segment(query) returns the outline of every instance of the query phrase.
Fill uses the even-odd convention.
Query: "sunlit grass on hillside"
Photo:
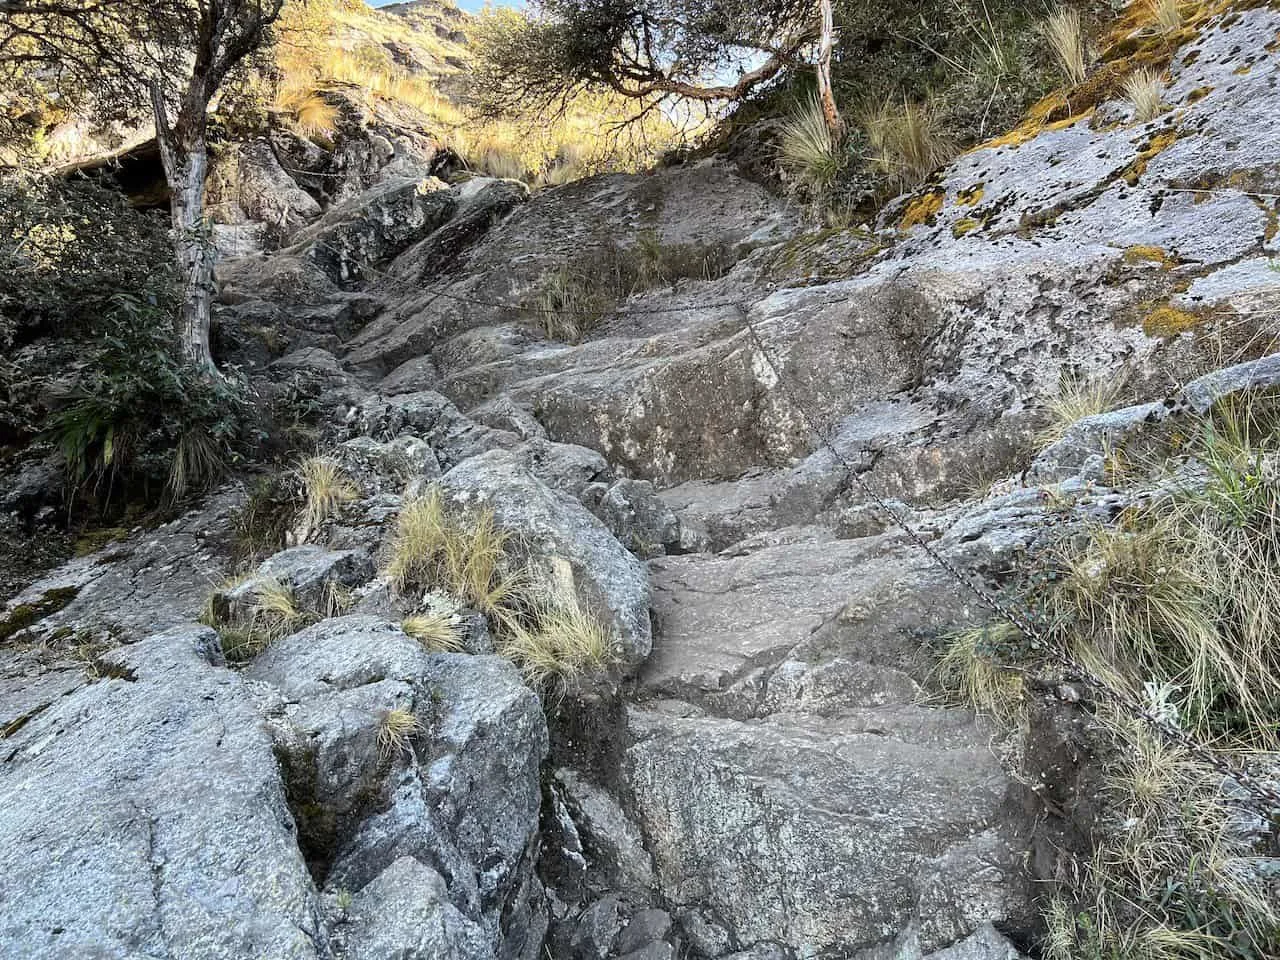
[[[421,127],[459,154],[474,172],[526,181],[539,186],[556,186],[597,172],[643,169],[680,139],[675,126],[659,113],[624,131],[612,121],[622,119],[623,109],[605,97],[580,98],[551,123],[537,117],[496,119],[471,117],[464,104],[440,92],[439,80],[464,72],[456,64],[469,56],[466,47],[424,29],[413,29],[411,20],[372,10],[353,0],[314,0],[287,4],[274,53],[276,80],[272,100],[276,109],[291,116],[299,133],[309,137],[326,137],[336,117],[325,112],[324,90],[354,86],[367,98],[421,115]],[[431,62],[432,73],[414,72],[397,62],[388,51],[389,44],[399,44]]]

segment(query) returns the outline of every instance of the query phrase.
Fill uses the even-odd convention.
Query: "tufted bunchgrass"
[[[1106,763],[1100,794],[1108,813],[1097,826],[1098,844],[1071,888],[1054,899],[1046,912],[1045,956],[1051,960],[1081,957],[1131,957],[1140,960],[1181,960],[1201,957],[1263,959],[1280,947],[1280,907],[1256,867],[1255,851],[1217,769],[1160,736],[1139,719],[1104,708],[1095,717],[1114,747]]]
[[[1070,427],[1081,419],[1107,412],[1114,408],[1123,389],[1122,381],[1115,379],[1089,379],[1067,375],[1061,380],[1057,394],[1047,401],[1044,411],[1046,422],[1037,434],[1037,444],[1042,449],[1062,439]]]
[[[401,625],[404,632],[417,641],[427,650],[434,653],[444,652],[449,653],[463,652],[465,648],[459,633],[455,617],[429,613],[419,613],[406,618]]]
[[[276,579],[268,579],[259,584],[255,590],[250,619],[252,630],[273,638],[286,635],[297,630],[311,619],[302,609],[292,588]]]
[[[1023,713],[1025,698],[1022,674],[1004,664],[1004,654],[1020,637],[1019,631],[1011,625],[998,623],[964,630],[948,638],[942,653],[935,665],[936,681],[952,701],[969,707],[979,714],[990,716],[1005,725],[1015,725]]]
[[[422,496],[406,505],[400,514],[387,571],[388,577],[397,590],[403,593],[415,588],[441,588],[488,616],[495,616],[506,612],[519,601],[522,577],[512,569],[507,556],[510,534],[498,526],[492,508],[482,508],[472,511],[448,510],[439,487],[432,487]]]
[[[359,489],[338,463],[330,457],[316,456],[302,461],[297,467],[295,472],[303,490],[304,502],[300,512],[299,522],[302,528],[309,535],[315,532],[328,520],[337,514],[343,505],[359,498]]]
[[[904,188],[917,185],[954,154],[954,149],[945,132],[941,113],[931,103],[890,96],[876,106],[863,112],[860,119],[873,153],[873,164]]]
[[[1149,122],[1161,114],[1165,108],[1162,98],[1164,90],[1164,82],[1159,72],[1150,68],[1145,67],[1135,70],[1124,82],[1124,94],[1134,111],[1134,119],[1141,123]]]
[[[378,746],[380,755],[385,762],[411,749],[413,738],[421,734],[423,730],[422,724],[410,709],[396,708],[385,712],[380,723],[378,734]]]
[[[839,135],[829,127],[820,99],[815,95],[796,104],[779,128],[779,160],[784,170],[797,182],[819,193],[829,188],[839,175],[843,160]]]
[[[535,689],[569,688],[586,676],[604,669],[616,658],[616,644],[606,627],[572,597],[533,600],[524,619],[507,621],[499,645],[501,653],[517,665],[528,683]]]
[[[1162,33],[1172,33],[1180,29],[1184,22],[1180,7],[1179,0],[1146,0],[1149,6],[1153,22]]]
[[[1060,7],[1052,12],[1045,20],[1041,29],[1054,60],[1065,79],[1074,86],[1080,84],[1087,78],[1087,43],[1079,13],[1072,8]]]

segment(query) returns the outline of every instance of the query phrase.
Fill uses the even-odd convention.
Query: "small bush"
[[[1065,79],[1074,86],[1082,83],[1087,77],[1087,54],[1086,41],[1080,16],[1077,11],[1064,7],[1056,10],[1047,18],[1042,28],[1044,37],[1055,60]]]
[[[641,233],[634,247],[623,249],[606,240],[594,251],[549,271],[540,278],[531,305],[547,338],[578,344],[625,300],[636,293],[688,279],[713,280],[726,274],[737,260],[734,250],[726,245],[666,244],[655,232]]]
[[[996,624],[962,631],[949,639],[935,666],[936,677],[941,688],[958,703],[970,707],[980,714],[988,715],[1007,725],[1013,725],[1021,714],[1024,696],[1022,675],[1005,665],[1021,659],[1012,652],[1021,634],[1009,624]]]
[[[1140,68],[1130,75],[1124,83],[1124,95],[1133,108],[1135,120],[1143,123],[1151,121],[1161,114],[1165,108],[1162,99],[1164,83],[1158,71],[1147,68]]]

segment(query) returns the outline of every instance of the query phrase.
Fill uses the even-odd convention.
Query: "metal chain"
[[[998,617],[1012,624],[1032,641],[1034,646],[1091,688],[1097,696],[1136,716],[1224,776],[1254,795],[1257,809],[1269,817],[1280,811],[1280,791],[1258,780],[1248,771],[1232,763],[1153,712],[1142,703],[1120,690],[1115,689],[1059,648],[1037,624],[1035,614],[1017,609],[958,568],[955,564],[927,541],[865,481],[854,465],[839,449],[792,390],[745,308],[739,303],[739,310],[749,335],[782,391],[785,399],[799,415],[807,428],[844,469],[863,495],[885,513],[913,544]]]
[[[979,583],[931,545],[909,523],[864,481],[860,473],[818,424],[806,406],[800,402],[762,338],[746,307],[738,300],[722,300],[683,307],[626,309],[611,321],[611,325],[633,316],[678,314],[696,310],[733,308],[742,320],[749,335],[787,400],[822,446],[836,459],[864,496],[890,517],[894,525],[920,550],[1000,619],[1006,620],[1033,641],[1033,646],[1092,689],[1098,699],[1110,702],[1156,729],[1159,733],[1253,795],[1255,808],[1270,818],[1280,811],[1280,790],[1258,781],[1250,772],[1222,757],[1121,690],[1116,690],[1061,649],[1036,622],[1035,614],[1018,609]],[[416,309],[422,310],[441,298],[466,305],[538,313],[544,312],[539,307],[459,296],[446,292],[452,280],[424,289],[413,282],[381,271],[320,240],[314,243],[359,266],[362,273],[382,279],[416,293],[427,293],[430,297]],[[585,311],[562,310],[558,312],[581,316],[596,315]],[[833,298],[824,303],[844,302],[846,298]]]

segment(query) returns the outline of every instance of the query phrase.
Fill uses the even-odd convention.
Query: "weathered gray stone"
[[[226,621],[247,621],[254,617],[257,606],[265,590],[283,588],[291,593],[299,611],[323,615],[329,612],[335,603],[335,590],[360,587],[373,578],[375,571],[372,560],[364,551],[350,550],[335,551],[309,544],[281,551],[263,562],[251,577],[229,589],[217,592],[213,599],[213,610],[219,618]]]
[[[402,857],[416,858],[447,880],[449,902],[480,929],[494,955],[531,960],[538,950],[546,923],[540,886],[533,872],[538,840],[539,766],[548,746],[546,728],[537,697],[522,684],[515,668],[499,658],[427,653],[395,625],[374,617],[352,616],[323,622],[274,644],[249,667],[249,676],[278,690],[284,701],[273,713],[292,793],[305,816],[300,824],[312,865],[323,872],[327,888],[362,891]],[[390,710],[406,710],[414,721],[403,742],[387,744],[382,727]]]
[[[1024,955],[988,922],[964,940],[929,955],[925,960],[1025,960]]]
[[[0,928],[0,955],[35,959],[73,956],[154,957],[159,958],[328,957],[314,887],[298,849],[271,745],[242,679],[214,665],[218,638],[209,629],[184,626],[110,654],[115,673],[60,699],[6,740],[6,762],[0,776],[0,897],[6,905]]]
[[[644,947],[653,942],[665,940],[672,927],[672,919],[666,911],[654,908],[639,911],[632,915],[622,933],[618,936],[615,946],[616,951],[621,954],[626,954]]]
[[[662,554],[670,547],[679,547],[681,540],[680,522],[669,506],[658,497],[652,483],[625,479],[617,482],[605,490],[595,511],[618,540],[642,558],[648,558]]]
[[[540,582],[555,595],[568,590],[616,634],[624,662],[634,667],[648,657],[652,644],[649,616],[649,585],[642,567],[578,501],[553,490],[505,452],[497,451],[469,459],[446,473],[440,482],[449,499],[471,507],[483,505],[493,510],[497,523],[520,538],[515,544],[538,569]]]
[[[395,861],[355,896],[350,910],[349,929],[343,932],[350,947],[345,955],[351,960],[486,960],[495,955],[483,928],[466,918],[449,900],[445,882],[437,872],[412,857],[405,856]]]
[[[449,220],[458,207],[458,195],[438,180],[414,178],[388,182],[330,209],[315,223],[295,234],[289,253],[312,261],[335,283],[345,287],[369,278],[368,273]]]

